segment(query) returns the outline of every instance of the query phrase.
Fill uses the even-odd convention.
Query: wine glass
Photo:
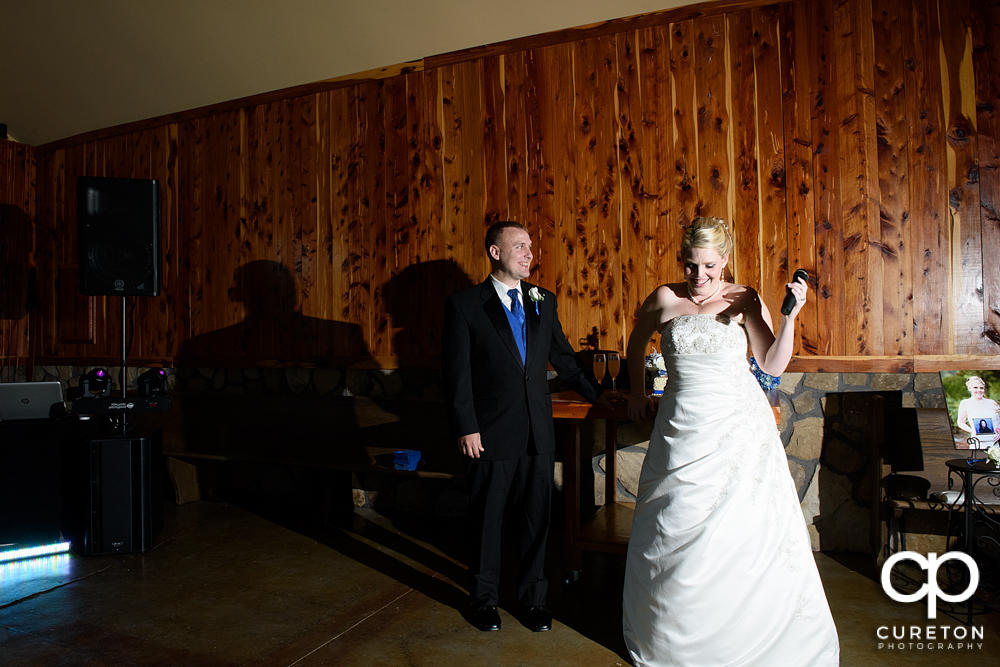
[[[606,355],[603,353],[596,353],[593,358],[593,371],[599,385],[602,383],[606,370]]]
[[[616,378],[620,371],[620,358],[618,352],[610,352],[607,356],[607,364],[608,372],[612,379],[612,392],[616,391],[616,383],[615,385]]]

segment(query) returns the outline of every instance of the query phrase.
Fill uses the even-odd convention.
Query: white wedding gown
[[[808,533],[770,406],[748,366],[746,334],[741,326],[722,315],[683,315],[668,322],[660,334],[668,379],[642,470],[628,551],[623,602],[623,635],[636,667],[716,667],[741,665],[817,667],[840,664],[838,637],[812,553]]]

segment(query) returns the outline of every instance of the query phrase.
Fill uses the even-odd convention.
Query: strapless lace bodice
[[[748,344],[744,328],[725,315],[694,314],[696,315],[682,315],[668,321],[661,330],[661,350],[664,355],[677,355],[731,353],[745,354]]]

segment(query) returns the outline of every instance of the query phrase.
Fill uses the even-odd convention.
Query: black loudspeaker
[[[162,525],[162,452],[161,435],[158,431],[148,437],[114,436],[86,439],[77,461],[82,465],[72,474],[84,482],[79,488],[82,493],[74,494],[80,503],[75,509],[74,528],[66,532],[76,550],[89,555],[148,551],[152,547]]]
[[[149,180],[80,176],[77,184],[78,206],[78,239],[80,278],[80,290],[83,295],[157,296],[160,288],[159,225],[160,212],[158,180]]]

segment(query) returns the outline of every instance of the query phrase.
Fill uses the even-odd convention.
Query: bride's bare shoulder
[[[679,300],[684,299],[687,293],[686,283],[670,283],[661,285],[654,290],[654,294],[659,295],[659,298]]]
[[[653,290],[647,298],[647,303],[662,308],[674,303],[683,298],[684,290],[684,283],[678,284],[663,284]]]

